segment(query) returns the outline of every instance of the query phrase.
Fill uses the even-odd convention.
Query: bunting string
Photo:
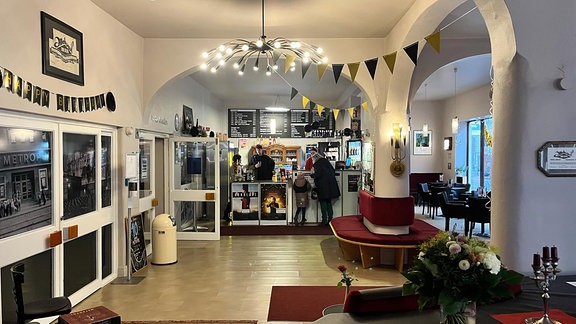
[[[27,80],[3,66],[0,66],[0,88],[5,88],[8,92],[28,101],[49,109],[52,103],[56,101],[56,109],[60,111],[75,113],[83,113],[98,110],[107,107],[109,111],[115,111],[116,108],[114,96],[111,92],[97,94],[85,97],[67,95],[53,92]],[[55,96],[55,101],[50,99]]]

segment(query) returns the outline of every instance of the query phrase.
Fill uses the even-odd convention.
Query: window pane
[[[53,136],[51,132],[18,128],[0,127],[0,177],[0,239],[53,224],[52,205],[52,193],[53,189],[52,176],[52,163],[51,152]]]
[[[471,190],[474,190],[481,185],[480,181],[481,163],[480,155],[481,153],[480,147],[481,143],[481,121],[471,121],[468,125],[468,180],[471,186]]]
[[[140,140],[139,146],[140,152],[140,180],[139,197],[141,198],[146,197],[152,194],[150,181],[151,179],[151,170],[152,166],[151,155],[151,146],[152,142],[148,140]]]
[[[492,145],[488,146],[488,141],[484,140],[484,180],[483,184],[486,190],[486,192],[491,191],[491,179],[492,157]],[[488,119],[484,120],[485,133],[492,137],[493,131],[492,127],[493,123],[492,117]]]
[[[63,133],[63,175],[64,181],[63,185],[64,213],[64,219],[69,219],[84,214],[95,211],[96,207],[95,146],[95,135],[84,135]]]
[[[92,232],[72,240],[68,241],[64,243],[64,272],[65,276],[64,281],[64,292],[67,297],[71,295],[96,279],[96,232]]]
[[[111,167],[111,136],[102,136],[101,139],[102,156],[101,157],[101,175],[102,179],[101,183],[102,201],[102,207],[107,207],[111,205],[112,182]]]

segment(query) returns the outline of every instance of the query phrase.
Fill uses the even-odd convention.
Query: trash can
[[[166,214],[161,214],[156,216],[152,224],[152,265],[167,265],[177,263],[177,248],[176,227],[170,215]]]

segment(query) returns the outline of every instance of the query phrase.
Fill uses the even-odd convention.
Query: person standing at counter
[[[263,153],[262,149],[262,145],[258,144],[256,147],[256,154],[253,155],[251,159],[251,165],[253,165],[255,173],[255,180],[272,180],[273,171],[275,166],[275,162],[270,157]]]
[[[310,149],[310,157],[307,158],[305,162],[305,169],[306,171],[310,171],[312,168],[314,163],[313,158],[314,155],[318,154],[317,148],[313,147],[311,148]]]
[[[295,193],[295,197],[297,210],[294,216],[293,223],[296,225],[304,225],[306,221],[306,210],[309,204],[309,199],[308,194],[312,188],[309,182],[304,178],[304,173],[300,172],[297,176],[293,184],[293,189]],[[298,221],[300,213],[301,215],[300,221]]]
[[[315,188],[321,208],[322,218],[322,225],[327,226],[333,217],[332,200],[340,197],[340,192],[336,178],[335,170],[330,162],[319,154],[316,154],[312,156],[314,163],[313,167],[315,171],[311,174],[314,179]]]

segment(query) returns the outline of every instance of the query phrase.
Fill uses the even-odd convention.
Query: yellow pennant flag
[[[383,57],[391,73],[393,73],[397,54],[397,52],[394,52]]]
[[[356,81],[355,80],[356,75],[358,71],[360,64],[359,62],[355,63],[349,63],[347,64],[351,75],[352,82]]]
[[[426,37],[425,38],[426,41],[435,49],[437,53],[440,53],[440,31],[438,31]]]
[[[333,112],[335,120],[337,120],[339,112],[339,110],[337,109],[333,109]]]
[[[288,72],[290,68],[292,63],[295,61],[296,57],[292,55],[284,55],[286,56],[285,65],[285,73],[287,73]]]
[[[323,112],[324,108],[323,106],[318,104],[317,107],[317,111],[319,116],[321,116],[322,112]]]
[[[367,102],[363,102],[361,105],[363,109],[367,112],[368,112],[368,107]]]
[[[307,97],[303,96],[302,97],[302,107],[305,108],[306,108],[307,105],[310,100]]]
[[[326,64],[319,64],[317,65],[318,71],[318,80],[319,82],[322,78],[326,70],[328,65]]]
[[[352,117],[353,119],[354,111],[354,107],[350,107],[349,109],[348,107],[348,111],[351,119]]]

